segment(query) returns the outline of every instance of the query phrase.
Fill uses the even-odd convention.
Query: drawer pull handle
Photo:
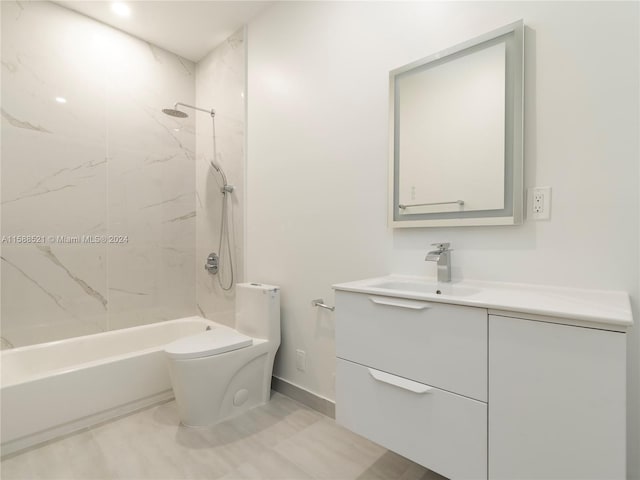
[[[430,392],[433,388],[420,383],[416,382],[381,371],[370,368],[368,368],[370,374],[375,380],[392,385],[411,392],[421,394]]]
[[[423,302],[404,302],[395,300],[383,299],[376,297],[368,297],[375,304],[391,306],[405,308],[415,310],[423,310],[431,307],[431,304]]]

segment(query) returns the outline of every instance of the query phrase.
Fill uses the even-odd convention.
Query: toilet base
[[[222,354],[201,358],[182,360],[169,359],[169,369],[181,423],[186,426],[193,427],[210,426],[243,413],[250,409],[265,403],[270,400],[270,388],[275,350],[270,342],[254,339],[254,345]]]

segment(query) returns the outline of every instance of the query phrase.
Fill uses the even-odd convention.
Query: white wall
[[[332,314],[310,307],[310,301],[318,296],[333,303],[331,284],[394,272],[427,275],[434,273],[423,260],[430,242],[452,241],[454,279],[468,278],[630,291],[637,321],[639,289],[638,106],[638,3],[556,2],[440,2],[426,3],[374,2],[285,2],[269,9],[249,24],[248,53],[247,278],[282,285],[283,341],[274,374],[322,396],[333,398],[334,330]],[[509,227],[391,230],[386,226],[388,72],[392,69],[521,18],[526,22],[525,133],[525,185],[553,187],[552,220]],[[637,452],[640,414],[638,350],[640,327],[629,334],[629,452]],[[307,372],[295,370],[295,349],[307,350]],[[640,458],[629,454],[631,477],[640,477]]]
[[[244,217],[243,213],[245,189],[244,178],[246,63],[244,29],[240,29],[208,54],[196,65],[196,105],[205,109],[213,108],[216,112],[215,119],[217,164],[221,166],[234,190],[228,197],[227,204],[233,266],[233,275],[235,284],[244,280]],[[222,290],[219,279],[226,288],[232,278],[226,246],[223,249],[223,268],[217,275],[211,275],[203,269],[207,255],[212,252],[219,253],[220,224],[223,198],[220,192],[221,177],[211,169],[209,163],[213,157],[212,124],[210,116],[198,112],[196,126],[197,139],[196,183],[196,299],[198,312],[203,316],[233,326],[235,303],[235,287],[228,291]]]
[[[2,2],[2,235],[44,235],[44,242],[37,244],[2,244],[2,335],[16,346],[41,342],[195,314],[195,200],[194,175],[195,139],[192,120],[178,121],[162,114],[161,109],[171,106],[177,99],[192,104],[195,91],[195,64],[101,23],[49,2]],[[70,236],[93,235],[126,235],[125,243],[68,244],[47,239],[52,235]],[[55,102],[57,96],[67,98],[65,105]]]

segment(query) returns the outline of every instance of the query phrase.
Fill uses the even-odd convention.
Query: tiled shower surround
[[[202,262],[196,261],[196,158],[204,162],[203,155],[196,155],[196,120],[210,130],[210,118],[201,118],[175,119],[160,112],[177,102],[195,103],[196,66],[193,62],[54,4],[37,2],[2,2],[2,40],[1,231],[1,327],[4,346],[20,346],[197,314],[196,269]],[[210,207],[199,207],[198,216],[220,206],[212,198]],[[217,241],[206,249],[217,250]]]
[[[241,282],[244,278],[243,221],[244,183],[244,154],[245,100],[245,53],[244,30],[240,29],[199,62],[196,67],[196,102],[200,107],[216,109],[215,121],[217,145],[217,162],[223,169],[235,191],[228,197],[228,207],[233,224],[229,223],[235,280]],[[211,251],[218,249],[221,211],[220,177],[209,167],[209,159],[213,157],[212,128],[211,121],[206,114],[199,114],[196,129],[197,136],[196,143],[197,156],[196,165],[196,276],[197,306],[198,314],[232,326],[235,300],[234,289],[223,291],[217,277],[208,274],[200,265]],[[226,250],[223,259],[222,284],[226,286],[230,278]]]

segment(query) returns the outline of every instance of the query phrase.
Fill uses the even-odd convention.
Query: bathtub
[[[218,324],[200,317],[190,317],[7,350],[1,352],[0,405],[1,414],[0,447],[3,456],[54,438],[171,398],[173,394],[163,350],[164,345],[178,338],[197,333]]]

